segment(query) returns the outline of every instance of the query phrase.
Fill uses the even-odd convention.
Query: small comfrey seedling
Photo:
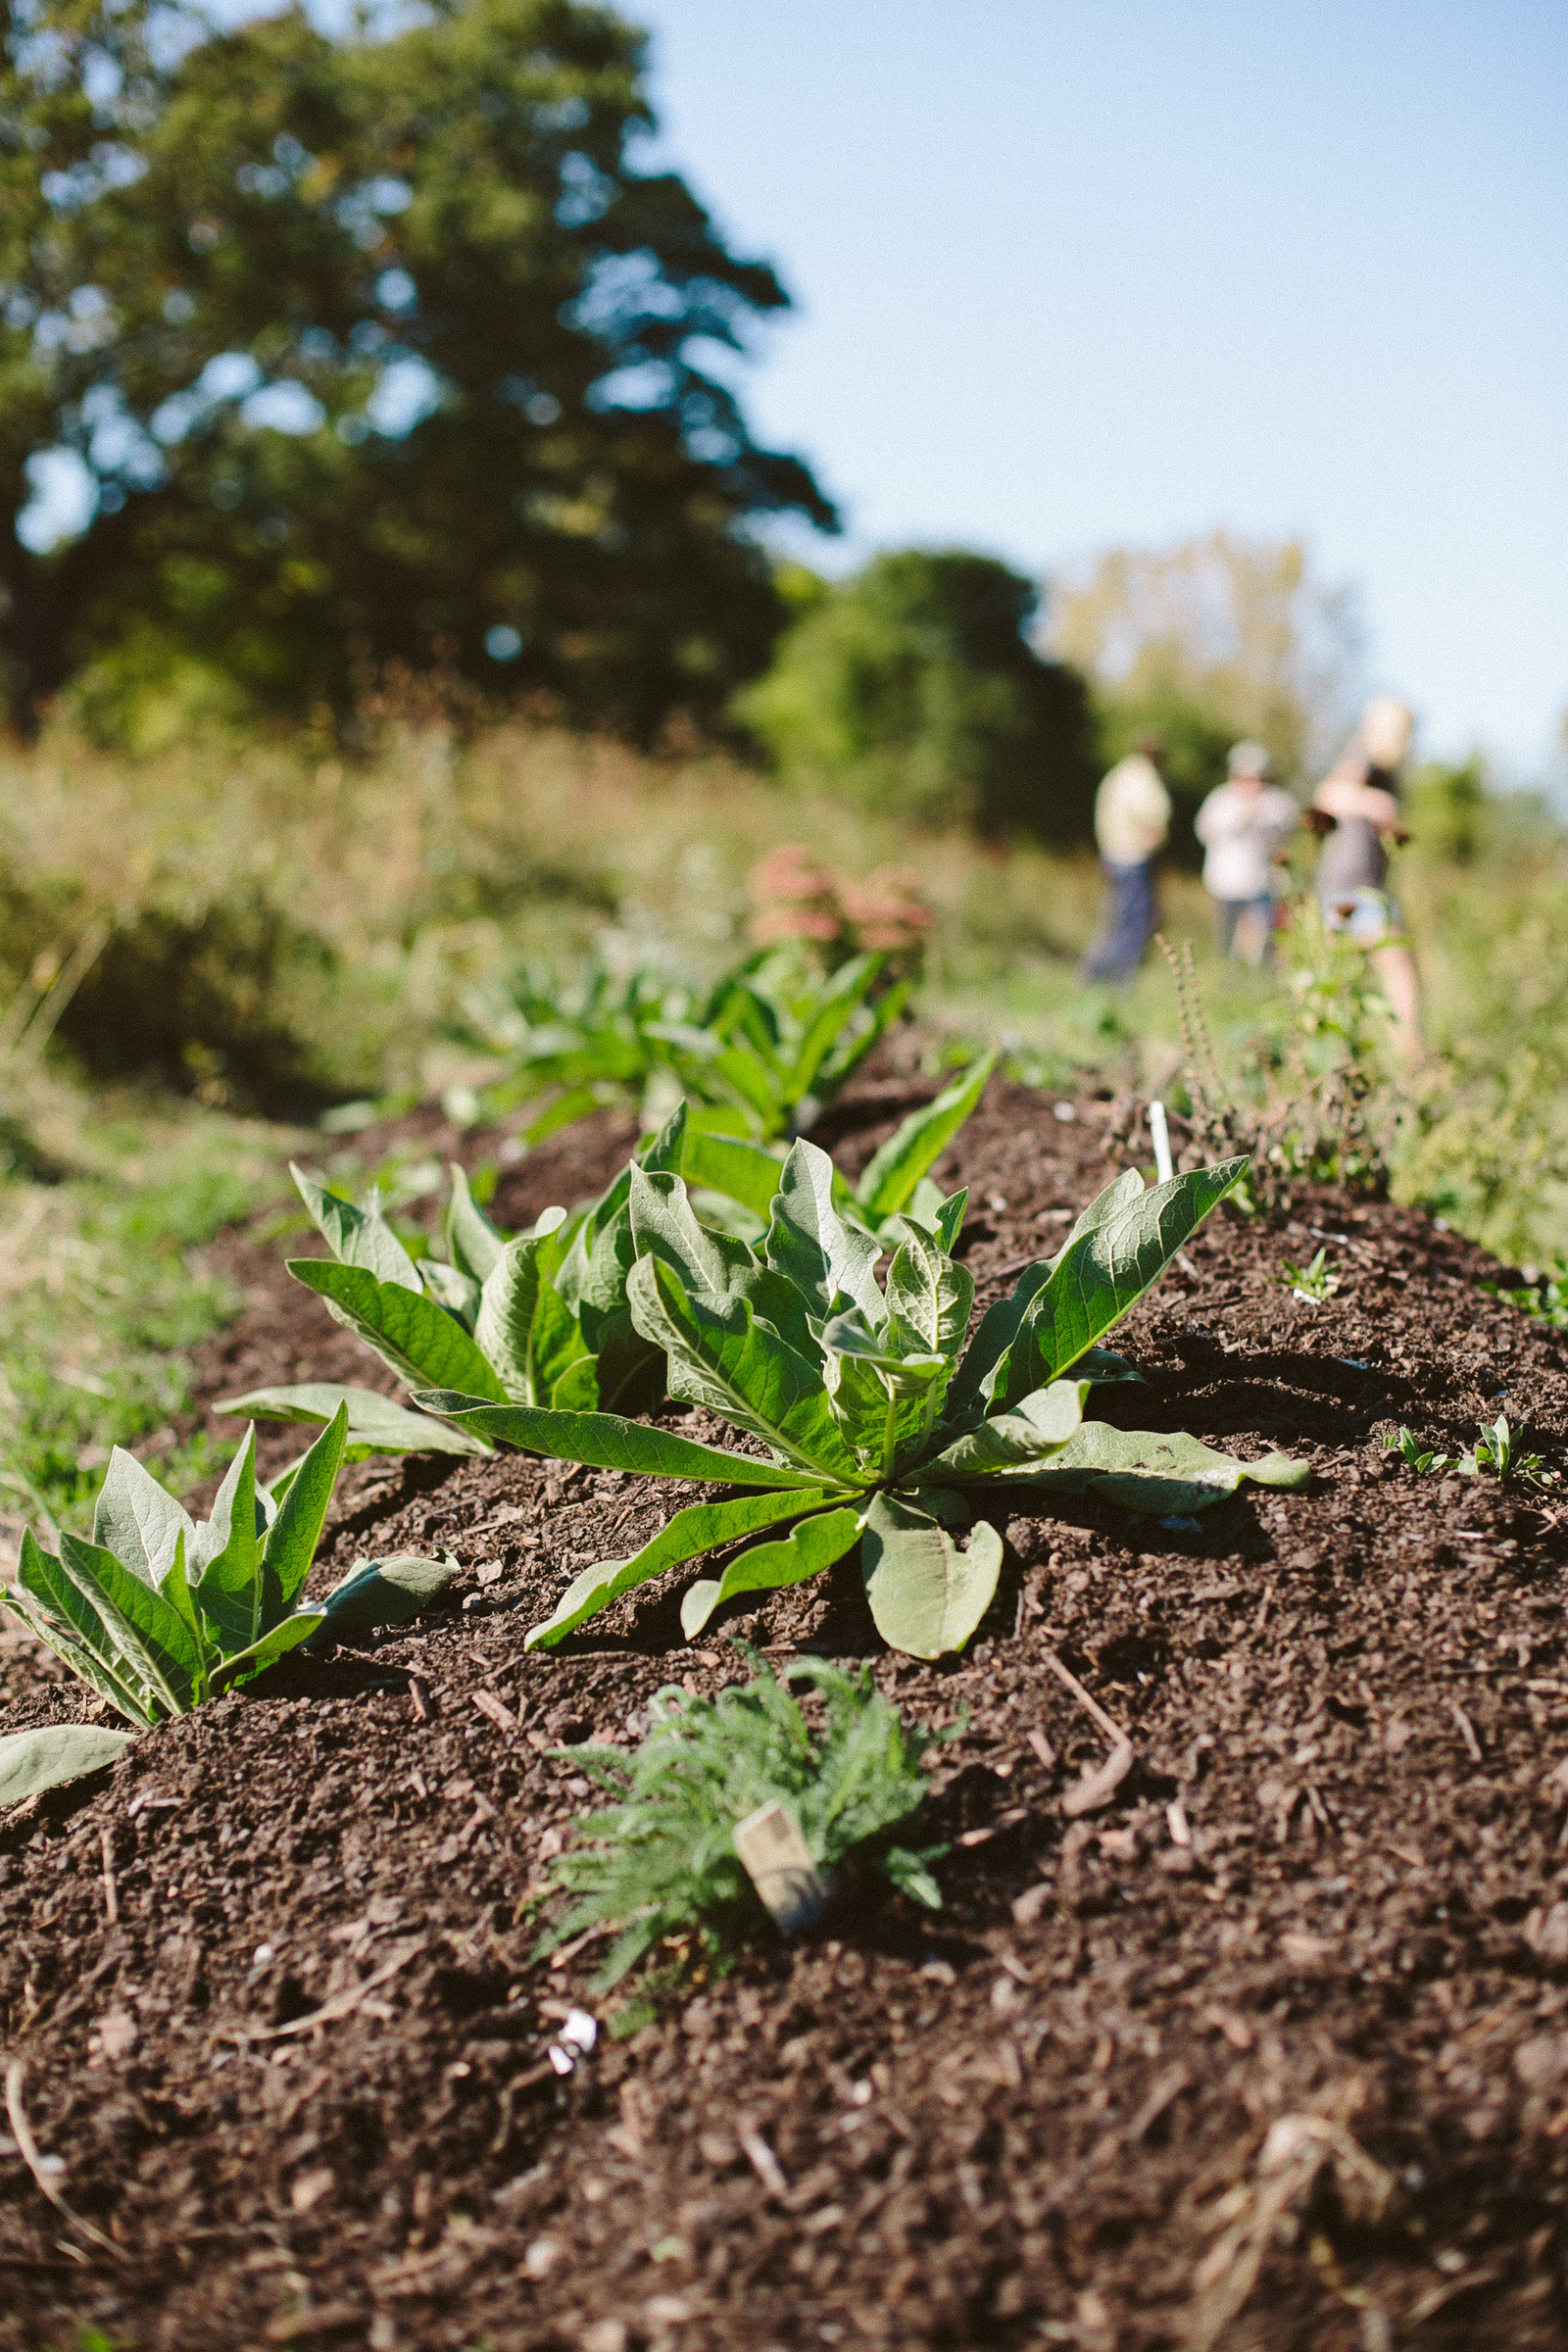
[[[1396,1435],[1386,1436],[1383,1442],[1386,1449],[1396,1450],[1407,1467],[1418,1475],[1439,1474],[1457,1465],[1458,1457],[1423,1447],[1408,1427],[1401,1426]]]
[[[1475,1450],[1459,1456],[1424,1449],[1408,1428],[1401,1427],[1396,1436],[1385,1437],[1384,1444],[1387,1449],[1398,1451],[1406,1465],[1419,1475],[1439,1474],[1451,1469],[1465,1476],[1478,1476],[1490,1469],[1501,1483],[1515,1477],[1543,1487],[1554,1482],[1555,1474],[1546,1469],[1538,1453],[1518,1454],[1506,1418],[1500,1415],[1493,1425],[1480,1424]]]
[[[270,1490],[255,1479],[254,1426],[248,1431],[206,1521],[195,1522],[131,1454],[116,1447],[97,1500],[91,1541],[62,1532],[58,1556],[45,1551],[28,1529],[23,1535],[17,1586],[0,1588],[0,1596],[26,1628],[130,1723],[142,1729],[186,1712],[256,1675],[324,1629],[360,1633],[377,1624],[404,1622],[449,1584],[456,1563],[411,1560],[360,1563],[320,1603],[300,1602],[345,1453],[348,1413],[341,1407],[307,1454]],[[3,1744],[0,1785],[7,1802],[108,1762],[125,1737],[87,1727],[54,1727],[46,1734],[21,1734]],[[75,1757],[70,1736],[85,1731],[88,1742]]]
[[[630,1754],[610,1746],[560,1750],[617,1800],[586,1818],[578,1840],[555,1865],[556,1880],[575,1900],[542,1947],[545,1953],[594,1928],[619,1930],[595,1988],[612,1986],[659,1944],[672,1939],[721,1969],[745,1939],[766,1929],[766,1915],[735,1847],[736,1826],[770,1801],[789,1807],[814,1864],[826,1875],[860,1846],[896,1886],[932,1909],[942,1902],[929,1867],[946,1848],[916,1852],[885,1842],[886,1833],[916,1810],[928,1786],[918,1760],[924,1736],[911,1740],[897,1712],[875,1688],[869,1665],[854,1676],[822,1660],[795,1659],[776,1677],[757,1651],[736,1643],[757,1677],[709,1700],[668,1688],[651,1701],[649,1737]],[[809,1681],[821,1698],[821,1726],[815,1729],[786,1684]]]
[[[1287,1260],[1283,1262],[1279,1279],[1298,1300],[1310,1304],[1323,1303],[1337,1295],[1342,1286],[1342,1275],[1328,1266],[1325,1248],[1320,1247],[1308,1264],[1303,1267]]]
[[[725,1451],[611,1414],[497,1405],[446,1390],[416,1400],[480,1436],[559,1458],[680,1480],[725,1481],[729,1495],[681,1510],[630,1559],[600,1561],[578,1575],[528,1646],[552,1646],[619,1595],[671,1567],[770,1530],[686,1592],[680,1618],[688,1640],[731,1597],[801,1583],[858,1546],[875,1625],[890,1645],[926,1658],[963,1647],[991,1603],[1003,1560],[1002,1535],[973,1505],[990,1494],[1007,1510],[1021,1486],[1045,1494],[1092,1489],[1154,1516],[1190,1511],[1234,1491],[1245,1477],[1283,1487],[1303,1483],[1308,1467],[1277,1455],[1243,1465],[1184,1434],[1129,1433],[1081,1418],[1093,1379],[1127,1367],[1099,1357],[1098,1345],[1242,1176],[1243,1160],[1179,1177],[1147,1193],[1136,1169],[1123,1174],[1083,1213],[1055,1258],[1029,1266],[1009,1298],[990,1307],[966,1348],[974,1281],[952,1256],[966,1195],[942,1201],[929,1226],[906,1213],[883,1289],[875,1277],[879,1242],[839,1217],[828,1156],[803,1140],[785,1160],[762,1250],[700,1225],[677,1176],[633,1169],[629,1204],[637,1256],[626,1281],[634,1327],[666,1351],[670,1395],[716,1412],[766,1448],[761,1458]],[[966,1551],[955,1535],[973,1527]]]

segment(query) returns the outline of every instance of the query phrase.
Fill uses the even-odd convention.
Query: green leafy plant
[[[666,1351],[670,1395],[715,1411],[765,1448],[761,1458],[736,1454],[611,1414],[498,1404],[450,1391],[416,1394],[416,1401],[481,1437],[554,1457],[755,1491],[683,1509],[630,1559],[602,1561],[582,1571],[527,1644],[552,1646],[612,1600],[662,1571],[765,1530],[774,1531],[686,1592],[680,1619],[689,1639],[731,1597],[805,1581],[859,1546],[867,1595],[878,1629],[891,1645],[927,1658],[962,1647],[986,1612],[1001,1573],[1002,1536],[970,1507],[974,1496],[1095,1489],[1155,1515],[1198,1508],[1250,1477],[1277,1486],[1302,1483],[1307,1466],[1274,1455],[1249,1466],[1184,1436],[1125,1432],[1081,1419],[1096,1372],[1099,1344],[1244,1173],[1240,1159],[1146,1191],[1137,1170],[1126,1172],[1083,1212],[1056,1257],[1031,1266],[965,1346],[973,1279],[951,1255],[966,1196],[945,1200],[928,1225],[908,1213],[883,1288],[874,1277],[879,1242],[839,1217],[828,1156],[803,1139],[785,1160],[762,1250],[700,1225],[678,1176],[633,1169],[629,1202],[636,1258],[625,1286],[634,1327]],[[966,1551],[954,1538],[973,1526]]]
[[[23,1535],[17,1584],[0,1588],[0,1595],[29,1632],[131,1724],[145,1730],[248,1680],[322,1630],[366,1631],[372,1624],[404,1621],[449,1583],[456,1563],[419,1561],[362,1562],[319,1603],[300,1602],[346,1449],[348,1413],[342,1406],[300,1462],[269,1489],[255,1479],[254,1426],[249,1430],[215,1500],[211,1518],[198,1523],[128,1452],[115,1448],[96,1504],[91,1541],[61,1532],[58,1556],[43,1549],[29,1528]],[[3,1780],[13,1794],[25,1792],[30,1751],[34,1786],[48,1786],[112,1760],[104,1740],[124,1738],[90,1727],[51,1727],[47,1735],[22,1734],[6,1744]],[[92,1734],[73,1771],[62,1770],[77,1729]]]
[[[684,1018],[692,1006],[691,993],[646,965],[618,984],[602,963],[592,961],[576,980],[564,980],[546,970],[521,965],[507,978],[469,986],[462,996],[462,1033],[494,1053],[504,1065],[500,1074],[478,1084],[449,1088],[443,1103],[460,1121],[504,1117],[523,1103],[540,1105],[517,1134],[529,1147],[597,1108],[619,1102],[641,1107],[656,1070],[668,1065],[668,1055],[656,1024]]]
[[[1323,1303],[1337,1295],[1342,1286],[1342,1275],[1327,1266],[1326,1249],[1321,1246],[1304,1268],[1288,1260],[1283,1262],[1279,1279],[1298,1299],[1310,1304]]]
[[[1521,1287],[1507,1288],[1489,1283],[1480,1283],[1479,1288],[1501,1302],[1536,1318],[1555,1330],[1568,1329],[1568,1260],[1558,1254],[1552,1273],[1543,1275]],[[1533,1271],[1525,1267],[1527,1276]]]
[[[1383,1442],[1386,1449],[1397,1451],[1408,1468],[1418,1475],[1438,1474],[1458,1465],[1458,1457],[1425,1448],[1408,1428],[1401,1426],[1396,1435],[1386,1436]]]
[[[288,1271],[323,1299],[329,1312],[412,1387],[435,1384],[495,1400],[573,1411],[616,1408],[633,1413],[653,1409],[663,1396],[662,1350],[634,1330],[627,1306],[626,1276],[634,1256],[628,1199],[633,1171],[628,1167],[595,1202],[574,1214],[553,1206],[523,1233],[508,1238],[475,1202],[463,1170],[455,1166],[444,1233],[448,1256],[411,1256],[374,1199],[358,1207],[295,1165],[291,1173],[311,1217],[334,1252],[331,1257],[290,1260]],[[312,1383],[265,1388],[220,1403],[220,1410],[317,1424],[347,1408],[349,1457],[416,1451],[489,1452],[489,1442],[368,1390]],[[660,1134],[647,1140],[636,1166],[659,1171],[680,1165],[686,1109],[681,1103]]]
[[[650,1733],[634,1752],[591,1745],[558,1750],[616,1799],[582,1822],[577,1841],[553,1866],[558,1885],[575,1899],[542,1945],[542,1955],[591,1929],[612,1927],[620,1932],[594,1983],[596,1990],[614,1985],[658,1944],[675,1940],[721,1969],[743,1941],[767,1928],[767,1917],[736,1851],[735,1827],[761,1805],[780,1800],[792,1811],[814,1862],[825,1874],[861,1847],[892,1883],[934,1910],[942,1900],[929,1867],[946,1848],[914,1852],[885,1842],[886,1833],[919,1807],[927,1787],[915,1740],[873,1683],[869,1665],[854,1676],[822,1660],[793,1659],[777,1677],[756,1650],[737,1642],[756,1679],[707,1699],[666,1688],[649,1705]],[[814,1728],[787,1685],[809,1682],[821,1699],[821,1728]]]
[[[1466,1475],[1479,1475],[1486,1470],[1492,1470],[1501,1483],[1515,1477],[1543,1487],[1551,1482],[1552,1474],[1546,1471],[1539,1455],[1518,1453],[1506,1417],[1499,1415],[1494,1424],[1481,1424],[1474,1451],[1461,1457],[1455,1466]]]

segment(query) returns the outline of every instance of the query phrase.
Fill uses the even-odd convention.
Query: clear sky
[[[1479,738],[1522,780],[1548,774],[1568,679],[1568,0],[627,0],[651,33],[662,144],[738,245],[775,261],[799,306],[761,344],[746,401],[761,437],[808,454],[842,506],[849,534],[813,559],[833,570],[882,545],[963,543],[1048,575],[1111,544],[1157,545],[1221,524],[1245,534],[1304,533],[1321,575],[1360,585],[1374,679],[1417,704],[1428,750],[1460,754]]]

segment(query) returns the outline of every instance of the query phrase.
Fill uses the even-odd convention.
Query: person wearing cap
[[[1195,829],[1205,850],[1202,884],[1215,903],[1218,946],[1227,956],[1240,953],[1252,964],[1262,964],[1271,955],[1273,922],[1273,878],[1278,855],[1300,819],[1298,805],[1288,792],[1268,783],[1269,754],[1261,744],[1247,740],[1234,745],[1228,757],[1228,781],[1207,795],[1197,815]]]
[[[1368,702],[1346,753],[1317,790],[1305,823],[1325,838],[1313,883],[1326,927],[1343,933],[1369,951],[1373,967],[1392,1011],[1400,1050],[1408,1058],[1419,1052],[1419,984],[1410,948],[1397,937],[1400,912],[1386,889],[1390,846],[1408,839],[1398,799],[1400,769],[1413,732],[1413,712],[1394,696],[1378,696]]]
[[[1130,979],[1139,967],[1154,925],[1154,861],[1170,831],[1171,802],[1154,762],[1163,755],[1163,739],[1150,735],[1109,770],[1100,785],[1095,804],[1095,829],[1102,864],[1109,885],[1100,931],[1079,967],[1084,980],[1120,982]]]

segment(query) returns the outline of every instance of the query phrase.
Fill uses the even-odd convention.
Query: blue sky
[[[759,433],[808,455],[846,513],[847,541],[814,557],[835,570],[878,545],[977,544],[1047,576],[1111,544],[1158,545],[1220,524],[1248,534],[1304,533],[1323,576],[1360,585],[1374,682],[1404,691],[1420,710],[1427,748],[1457,754],[1479,739],[1521,780],[1547,775],[1568,688],[1568,6],[1542,0],[644,0],[664,156],[680,167],[737,244],[775,261],[799,308],[761,342],[746,395]]]

